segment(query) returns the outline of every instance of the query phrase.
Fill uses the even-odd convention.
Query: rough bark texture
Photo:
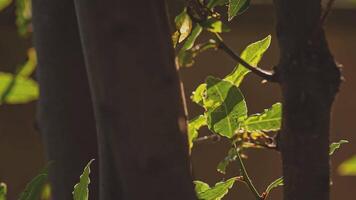
[[[283,175],[285,180],[284,195],[285,200],[329,200],[329,133],[331,106],[338,89],[340,82],[340,72],[328,48],[324,32],[320,23],[321,7],[320,0],[273,0],[276,8],[277,24],[277,32],[281,54],[280,63],[275,69],[280,81],[283,97],[283,121],[281,134],[279,140],[279,144],[282,155],[283,165]]]
[[[50,180],[52,184],[52,195],[54,200],[68,200],[72,199],[72,192],[74,184],[79,181],[79,176],[82,172],[84,167],[89,160],[97,157],[96,129],[95,124],[90,93],[80,41],[73,0],[33,0],[33,8],[34,42],[38,55],[39,66],[38,71],[38,79],[40,86],[40,95],[38,111],[39,117],[39,125],[46,151],[47,159],[53,162],[50,168]],[[90,194],[93,199],[97,199],[98,178],[97,173],[98,164],[93,162],[92,169],[92,182],[90,186]]]

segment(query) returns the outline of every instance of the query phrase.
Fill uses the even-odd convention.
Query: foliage
[[[213,187],[210,187],[208,184],[201,181],[194,181],[195,185],[195,190],[197,194],[198,199],[203,200],[219,200],[227,194],[229,189],[232,187],[237,179],[237,178],[234,177],[226,181],[215,183],[217,184]]]
[[[352,157],[345,161],[338,167],[338,171],[340,175],[347,176],[356,176],[356,155]]]
[[[85,167],[83,173],[80,177],[80,181],[74,186],[73,197],[74,200],[88,200],[89,194],[88,186],[90,182],[90,177],[89,179],[90,171],[90,167],[91,163],[95,160],[91,160]]]

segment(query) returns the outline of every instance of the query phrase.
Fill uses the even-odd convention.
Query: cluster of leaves
[[[31,26],[32,13],[31,8],[31,0],[0,0],[0,12],[8,7],[14,2],[16,7],[16,24],[18,28],[18,32],[21,36],[25,37],[29,35],[32,29]]]
[[[207,77],[204,83],[200,84],[192,94],[191,99],[192,101],[203,108],[204,112],[189,121],[188,134],[190,148],[193,148],[194,142],[198,137],[200,128],[205,126],[210,130],[212,134],[227,138],[231,144],[231,148],[224,159],[217,165],[217,171],[225,175],[228,164],[236,161],[240,168],[240,174],[237,176],[218,183],[212,187],[201,181],[195,181],[195,187],[198,198],[204,200],[220,200],[227,194],[229,189],[233,186],[235,181],[242,181],[247,185],[257,200],[266,199],[269,193],[275,188],[283,185],[283,177],[279,178],[271,183],[261,195],[256,189],[248,175],[241,158],[243,154],[244,149],[251,148],[274,148],[273,137],[281,126],[281,114],[282,107],[281,103],[276,103],[269,108],[260,113],[249,115],[247,105],[244,96],[239,87],[245,76],[251,71],[242,64],[237,63],[235,67],[231,73],[222,78],[211,76]],[[175,19],[177,31],[173,33],[172,39],[174,46],[177,50],[176,64],[180,67],[191,67],[194,63],[195,57],[206,50],[211,49],[220,49],[224,51],[226,49],[219,48],[223,40],[220,34],[231,30],[223,23],[221,14],[215,11],[215,7],[220,6],[228,6],[228,14],[227,19],[230,21],[239,14],[243,13],[248,7],[250,2],[247,0],[210,0],[206,1],[192,0],[188,5]],[[271,35],[263,39],[248,45],[239,57],[251,66],[256,67],[267,50],[271,42]],[[211,39],[203,43],[195,44],[198,38],[204,31],[212,35]],[[330,149],[330,155],[344,143],[348,142],[343,140],[339,142],[331,144]]]
[[[26,186],[23,192],[19,196],[18,200],[50,200],[50,187],[47,183],[48,175],[47,168],[29,182]],[[90,171],[90,166],[93,161],[92,159],[85,167],[83,172],[78,183],[74,185],[73,194],[73,200],[88,200],[89,196],[89,191],[88,187],[90,183],[90,177],[89,179]],[[7,191],[7,187],[5,183],[0,183],[0,200],[6,200]]]

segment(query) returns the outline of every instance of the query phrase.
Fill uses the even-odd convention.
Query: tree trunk
[[[180,84],[177,71],[174,64],[174,55],[166,13],[165,1],[161,0],[139,1],[117,0],[98,0],[94,1],[82,0],[75,0],[76,8],[84,53],[86,60],[98,129],[100,156],[110,155],[112,159],[101,160],[101,183],[100,200],[120,199],[131,200],[155,200],[159,199],[182,200],[191,200],[196,199],[191,178],[188,151],[186,129],[186,121]],[[116,177],[115,181],[105,181],[105,177]],[[117,183],[121,184],[121,193],[118,189]]]
[[[38,110],[39,118],[39,126],[46,152],[48,161],[53,161],[49,173],[52,186],[52,194],[53,200],[68,200],[72,199],[72,193],[74,184],[79,181],[79,177],[82,172],[84,167],[89,160],[97,157],[97,153],[96,130],[89,88],[76,19],[74,8],[74,4],[72,0],[32,0],[33,14],[34,36],[34,44],[38,54],[38,58],[39,66],[37,76],[40,87],[40,94]],[[97,199],[98,178],[97,173],[98,163],[92,164],[92,181],[90,187],[90,195],[92,199]]]
[[[279,65],[275,69],[276,73],[279,78],[283,96],[283,117],[282,130],[279,139],[279,146],[281,151],[283,163],[283,174],[285,182],[284,191],[284,200],[329,200],[329,186],[330,182],[329,175],[330,171],[329,162],[329,132],[331,107],[335,96],[338,90],[340,82],[340,72],[329,50],[323,29],[320,22],[321,14],[321,0],[273,0],[276,8],[277,24],[277,33],[281,54]]]

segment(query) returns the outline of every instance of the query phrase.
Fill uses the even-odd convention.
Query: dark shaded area
[[[344,64],[343,73],[346,80],[342,85],[341,91],[336,100],[332,121],[331,140],[348,139],[350,143],[343,146],[332,158],[332,173],[333,185],[331,189],[331,199],[353,199],[352,193],[356,183],[356,177],[341,177],[337,175],[336,168],[339,163],[352,155],[356,154],[356,138],[354,132],[354,125],[356,109],[356,96],[354,92],[356,81],[353,77],[356,72],[355,50],[356,42],[356,11],[346,10],[337,10],[332,12],[327,24],[326,30],[331,50],[338,62]],[[35,174],[44,166],[42,146],[40,145],[39,136],[34,129],[34,119],[35,103],[25,105],[11,106],[0,106],[0,180],[8,183],[10,195],[8,199],[14,199],[16,195]],[[274,19],[272,7],[254,6],[242,16],[233,21],[231,26],[232,32],[225,35],[226,43],[239,52],[248,44],[264,37],[269,34],[274,32]],[[217,77],[223,77],[233,69],[234,65],[233,61],[223,53],[209,51],[198,57],[196,65],[192,68],[181,70],[182,78],[185,85],[186,96],[188,97],[198,84],[203,82],[206,75],[213,75]],[[8,71],[26,59],[26,48],[30,46],[30,41],[19,39],[16,33],[16,28],[13,24],[13,19],[10,15],[13,11],[9,9],[0,14],[0,69]],[[193,158],[194,174],[196,178],[213,184],[224,177],[215,172],[217,164],[224,157],[228,150],[228,145],[222,144],[203,144],[196,146],[193,152]],[[249,158],[246,163],[250,175],[261,192],[270,182],[281,175],[281,166],[279,154],[275,152],[252,150],[248,154]],[[280,99],[279,87],[270,84],[260,86],[260,79],[250,74],[242,85],[241,89],[247,100],[250,114],[262,111]],[[277,43],[273,34],[272,47],[265,55],[260,67],[271,66],[277,63],[278,55]],[[226,199],[240,199],[253,200],[254,198],[243,184],[238,183]],[[199,106],[193,105],[187,97],[191,117],[195,116],[201,112]],[[232,165],[228,170],[227,178],[237,173],[237,165]],[[281,190],[271,193],[271,199],[279,200],[281,196]]]

